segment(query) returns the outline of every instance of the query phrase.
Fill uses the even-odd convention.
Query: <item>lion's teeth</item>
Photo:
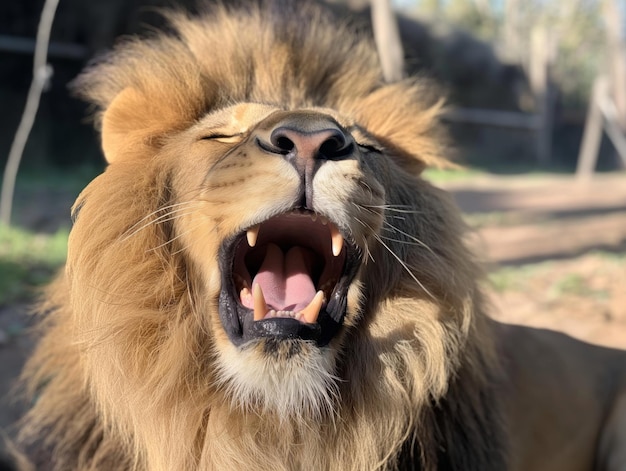
[[[319,217],[320,221],[323,225],[326,225],[328,223],[328,219],[325,217],[320,215]]]
[[[247,230],[246,235],[247,241],[250,247],[254,247],[256,244],[258,236],[259,230],[260,225],[255,225]]]
[[[324,300],[324,293],[320,289],[316,294],[310,303],[299,313],[306,323],[310,323],[311,324],[316,322],[323,304]]]
[[[329,227],[331,232],[332,252],[335,257],[341,253],[343,246],[344,241],[343,237],[336,226],[334,224],[330,224]]]
[[[260,284],[257,283],[253,288],[254,312],[254,321],[262,320],[266,316],[268,309]]]
[[[250,305],[247,303],[252,295],[249,289],[245,286],[241,289],[240,294],[240,299],[244,305],[246,304]]]

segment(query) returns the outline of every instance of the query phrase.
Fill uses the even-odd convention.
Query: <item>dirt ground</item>
[[[470,222],[476,229],[473,242],[493,273],[489,287],[494,317],[505,322],[555,329],[591,343],[626,349],[626,174],[596,175],[590,182],[579,182],[569,177],[552,178],[487,177],[474,179],[470,182],[449,183],[443,186],[451,192]]]
[[[587,183],[578,182],[570,177],[475,177],[468,181],[452,182],[440,185],[451,192],[475,230],[472,236],[477,251],[482,254],[492,274],[489,289],[494,317],[503,321],[560,330],[585,341],[608,346],[626,348],[626,173],[596,176]],[[26,305],[0,307],[0,429],[5,428],[19,417],[19,408],[13,404],[10,388],[31,346],[25,327],[29,324]],[[71,198],[66,195],[33,195],[23,197],[18,218],[21,225],[37,230],[49,230],[62,223],[68,224],[67,215]]]

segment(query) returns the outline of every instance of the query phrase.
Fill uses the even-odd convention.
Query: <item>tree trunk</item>
[[[395,14],[394,14],[390,0],[371,0],[372,21],[375,40],[382,69],[385,81],[389,83],[398,81],[404,78],[404,54]]]
[[[609,55],[610,91],[618,111],[618,120],[622,129],[626,132],[626,47],[622,30],[623,20],[623,16],[617,0],[604,0],[603,7],[603,14],[607,29],[607,39]]]

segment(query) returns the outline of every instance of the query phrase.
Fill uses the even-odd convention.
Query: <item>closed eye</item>
[[[213,140],[218,141],[224,143],[235,143],[241,141],[243,135],[241,133],[231,134],[226,134],[216,133],[214,134],[209,134],[201,137],[201,140]]]
[[[365,144],[357,142],[358,143],[356,143],[358,147],[368,152],[381,153],[382,153],[382,150],[374,146],[369,144]]]
[[[377,142],[366,130],[357,125],[351,125],[347,130],[351,133],[355,140],[358,147],[362,150],[366,152],[382,153],[382,149],[372,142]]]

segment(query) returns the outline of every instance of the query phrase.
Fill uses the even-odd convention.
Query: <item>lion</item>
[[[108,168],[82,191],[74,206],[66,269],[51,286],[41,309],[42,336],[22,375],[32,401],[17,442],[36,470],[406,470],[523,471],[625,470],[626,464],[626,353],[581,343],[558,333],[497,323],[488,316],[481,264],[467,245],[468,231],[451,197],[421,177],[425,167],[448,165],[446,140],[439,123],[442,105],[437,87],[418,77],[390,84],[383,81],[375,48],[367,37],[313,4],[272,2],[245,9],[216,5],[195,16],[177,12],[168,14],[172,29],[145,39],[128,39],[78,78],[76,88],[95,108]]]

